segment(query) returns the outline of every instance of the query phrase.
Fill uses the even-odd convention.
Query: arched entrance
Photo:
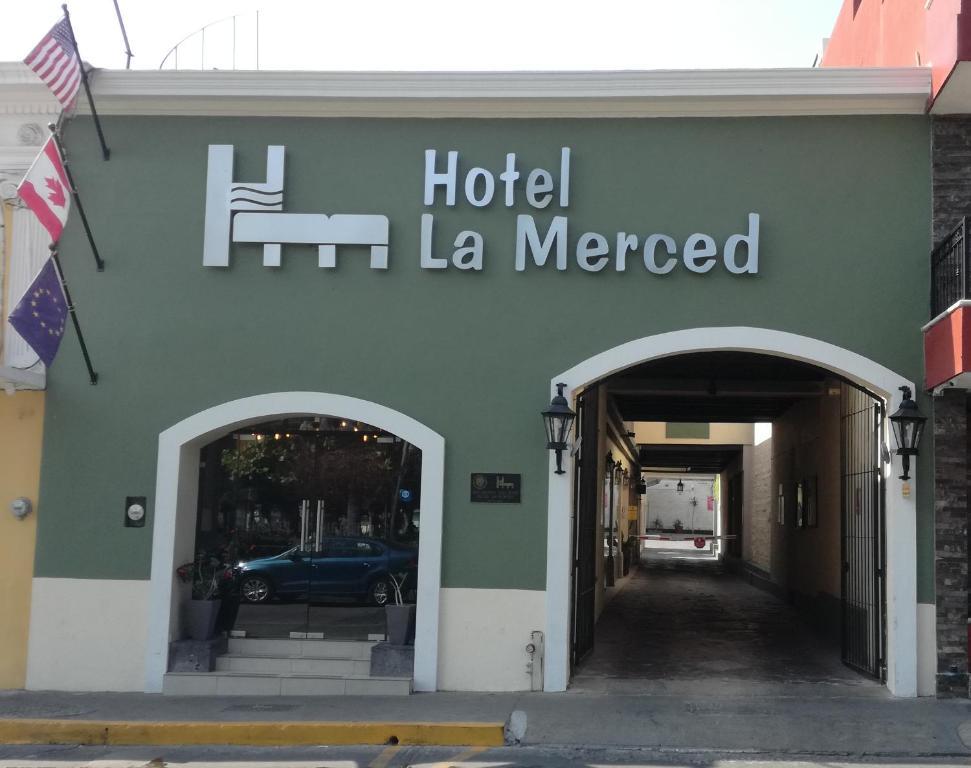
[[[419,607],[416,620],[414,689],[427,692],[437,688],[438,628],[444,465],[444,438],[408,416],[373,402],[340,395],[312,392],[279,392],[244,398],[219,405],[189,417],[160,434],[157,473],[146,666],[146,691],[160,692],[167,663],[169,642],[179,635],[175,567],[193,558],[199,481],[198,472],[200,449],[227,431],[273,419],[312,414],[335,415],[372,425],[402,438],[421,450],[422,519],[417,587]]]
[[[551,378],[551,394],[558,382],[566,383],[569,398],[586,386],[625,369],[651,360],[689,353],[727,351],[759,353],[809,363],[824,368],[882,398],[891,412],[900,404],[900,385],[914,386],[908,379],[856,353],[815,339],[768,329],[741,327],[719,327],[682,330],[634,340],[588,359]],[[904,495],[904,489],[895,472],[888,469],[884,478],[886,486],[886,541],[887,687],[897,696],[915,696],[917,692],[917,639],[915,494]],[[569,520],[575,478],[572,463],[566,475],[554,475],[552,456],[549,476],[547,564],[547,620],[545,689],[551,691],[566,690],[570,672],[570,640],[572,529]]]

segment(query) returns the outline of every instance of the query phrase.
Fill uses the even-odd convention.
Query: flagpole
[[[52,123],[48,126],[52,133],[52,136],[66,174],[72,197],[77,208],[91,249],[95,259],[98,271],[104,271],[104,262],[101,258],[93,237],[73,176],[70,169],[70,165],[60,141],[57,125]]]
[[[101,146],[104,160],[106,161],[110,159],[110,151],[106,144],[99,117],[92,97],[86,70],[80,55],[69,12],[66,4],[62,4],[62,8],[66,22],[69,30],[74,51],[78,59],[78,63],[83,83]]]
[[[67,305],[80,346],[91,384],[96,385],[99,379],[98,374],[94,371],[84,338],[70,293],[62,272],[56,242],[50,245],[51,256]]]
[[[116,14],[119,24],[125,45],[126,54],[127,58],[126,63],[126,69],[130,69],[130,63],[133,56],[127,36],[127,34],[120,9],[118,4],[118,0],[113,0]]]

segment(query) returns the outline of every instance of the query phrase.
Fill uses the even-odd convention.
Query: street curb
[[[361,745],[500,746],[504,744],[503,722],[424,723],[419,722],[185,722],[65,720],[42,719],[0,719],[0,744],[129,745],[229,745],[252,746]]]

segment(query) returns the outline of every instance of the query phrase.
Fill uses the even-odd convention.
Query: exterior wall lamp
[[[563,394],[566,383],[556,383],[558,393],[552,399],[547,410],[542,412],[547,434],[547,449],[555,451],[556,457],[556,467],[555,474],[565,474],[561,463],[563,451],[567,449],[567,441],[570,430],[576,415],[569,405]]]
[[[684,490],[684,484],[680,478],[676,486],[676,492],[679,494],[683,494]]]
[[[898,410],[889,417],[897,444],[897,453],[901,456],[903,473],[900,477],[901,480],[909,480],[910,456],[918,456],[918,448],[927,418],[921,413],[912,397],[912,393],[909,387],[901,385],[900,390],[903,394],[903,400]]]

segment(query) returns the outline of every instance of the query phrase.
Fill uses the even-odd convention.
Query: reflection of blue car
[[[234,572],[242,601],[263,604],[273,597],[295,599],[324,600],[334,597],[356,597],[368,600],[375,605],[383,605],[393,598],[392,574],[397,578],[405,575],[403,595],[416,587],[417,550],[366,538],[335,538],[324,539],[320,552],[308,552],[294,548],[275,556],[239,563]]]

